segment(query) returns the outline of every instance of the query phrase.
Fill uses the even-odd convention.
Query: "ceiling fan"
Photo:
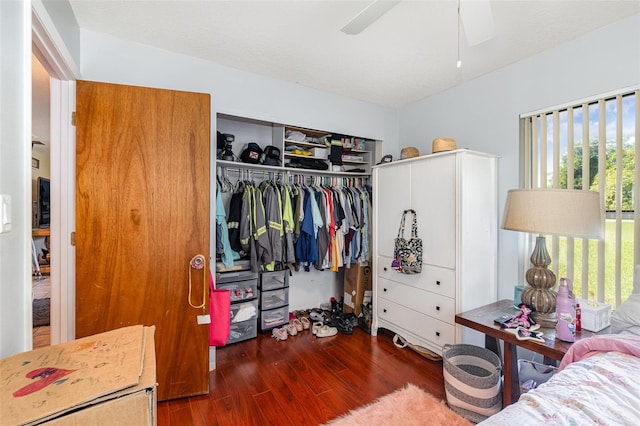
[[[467,42],[469,46],[474,46],[490,39],[494,36],[494,25],[493,16],[489,0],[458,0],[458,17],[464,27]],[[374,0],[343,27],[340,30],[346,34],[357,35],[363,31],[398,4],[402,0]]]

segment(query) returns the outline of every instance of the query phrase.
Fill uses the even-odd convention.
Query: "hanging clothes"
[[[272,178],[257,185],[252,182],[244,181],[238,183],[229,203],[228,228],[228,245],[239,248],[241,253],[249,256],[252,271],[269,271],[278,270],[287,266],[297,269],[301,264],[308,272],[312,264],[318,270],[339,271],[341,267],[368,261],[370,256],[369,242],[371,202],[370,193],[345,178],[342,183],[314,178],[314,182],[308,186],[300,182],[293,184]],[[224,206],[217,209],[217,215],[224,211]]]
[[[268,257],[264,258],[262,266],[264,270],[271,271],[275,270],[276,266],[281,267],[283,255],[283,249],[282,245],[284,236],[282,220],[282,202],[279,188],[269,182],[263,181],[259,186],[263,196],[263,203],[265,211],[265,221],[267,234],[269,242],[269,246]]]
[[[216,251],[221,254],[221,259],[226,268],[232,267],[234,260],[240,259],[240,255],[237,252],[233,251],[229,242],[225,210],[221,195],[221,190],[219,185],[216,185],[216,247],[217,247]]]
[[[306,212],[301,223],[300,234],[296,243],[296,255],[307,273],[310,269],[310,265],[317,263],[318,254],[317,241],[315,235],[315,227],[312,214],[310,214],[312,209],[311,200],[315,195],[309,191],[304,191],[304,209]]]
[[[227,220],[229,240],[232,249],[242,255],[246,254],[243,249],[240,239],[240,222],[242,215],[242,205],[243,199],[244,185],[240,181],[231,197]]]
[[[296,259],[295,260],[294,237],[294,216],[292,206],[292,200],[291,187],[284,185],[281,191],[282,212],[283,232],[284,230],[283,243],[283,256],[282,260],[284,264],[291,266],[295,263]]]

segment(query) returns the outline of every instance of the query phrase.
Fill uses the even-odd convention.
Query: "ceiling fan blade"
[[[466,37],[469,46],[474,46],[486,41],[494,37],[495,33],[493,15],[489,0],[461,0],[460,9],[460,14]]]
[[[400,2],[400,0],[389,1],[385,0],[375,0],[371,3],[350,21],[345,26],[341,28],[341,31],[349,35],[355,35],[361,32],[390,10]]]

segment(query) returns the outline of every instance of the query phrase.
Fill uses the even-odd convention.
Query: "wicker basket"
[[[478,423],[501,410],[502,406],[501,380],[502,370],[501,360],[496,354],[489,350],[478,346],[463,344],[443,346],[443,371],[447,401],[449,407],[472,422]]]

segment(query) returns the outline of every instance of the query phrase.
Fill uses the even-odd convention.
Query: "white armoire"
[[[375,166],[373,172],[373,252],[376,272],[374,276],[372,335],[377,335],[378,329],[383,328],[400,335],[412,344],[422,346],[441,355],[443,345],[463,343],[463,328],[454,322],[455,314],[497,301],[497,156],[466,150],[454,150]],[[398,272],[392,267],[394,247],[403,211],[412,208],[417,214],[418,237],[422,239],[423,255],[422,273],[411,275]],[[407,215],[404,238],[410,238],[411,215]]]

